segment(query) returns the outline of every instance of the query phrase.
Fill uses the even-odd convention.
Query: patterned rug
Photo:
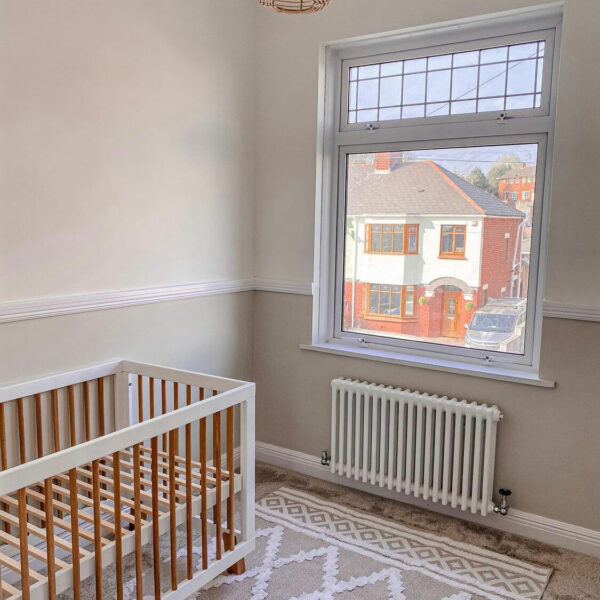
[[[196,596],[200,600],[260,600],[264,599],[295,600],[537,600],[541,598],[552,570],[539,567],[476,547],[403,526],[397,523],[338,505],[290,488],[281,488],[257,503],[257,549],[246,561],[247,570],[242,576],[221,576]]]

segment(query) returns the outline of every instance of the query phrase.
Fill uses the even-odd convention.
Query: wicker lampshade
[[[272,8],[277,11],[282,13],[301,14],[314,13],[324,8],[329,4],[330,0],[259,0],[261,5]]]

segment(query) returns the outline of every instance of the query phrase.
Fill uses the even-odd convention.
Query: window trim
[[[322,350],[344,348],[343,354],[365,355],[368,359],[409,365],[413,356],[415,366],[438,368],[434,365],[444,364],[446,369],[478,376],[515,380],[538,380],[541,337],[543,291],[545,275],[551,172],[551,156],[554,138],[554,122],[562,15],[562,7],[557,4],[522,8],[504,12],[407,29],[392,33],[345,40],[322,45],[320,55],[316,201],[312,344],[306,348]],[[542,166],[544,176],[536,178],[535,194],[541,208],[534,217],[535,225],[532,248],[537,251],[538,259],[531,269],[530,298],[528,320],[530,329],[529,354],[525,361],[508,362],[493,353],[473,352],[459,354],[445,347],[431,348],[432,344],[421,342],[417,348],[402,340],[402,346],[387,344],[385,338],[367,339],[363,336],[336,337],[335,307],[340,298],[336,298],[337,272],[342,261],[334,262],[339,243],[337,236],[340,216],[338,191],[345,185],[345,162],[347,154],[351,153],[439,147],[453,143],[454,147],[491,144],[499,133],[503,144],[518,143],[538,143],[538,166]],[[547,45],[545,62],[552,75],[545,79],[550,101],[548,114],[527,117],[527,134],[523,139],[522,118],[505,120],[501,125],[498,120],[444,123],[407,124],[396,128],[388,127],[366,131],[340,131],[341,60],[367,55],[390,52],[395,49],[420,48],[484,37],[535,31],[554,27],[554,40],[551,59]],[[443,144],[432,142],[446,137]]]
[[[438,258],[443,259],[459,259],[457,260],[465,259],[466,255],[467,233],[467,226],[460,224],[441,224],[440,231],[440,241]],[[448,234],[444,232],[444,227],[452,227],[452,246],[453,250],[449,252],[445,252],[443,249],[443,237]],[[456,251],[456,229],[460,227],[464,229],[463,236],[464,238],[462,251]]]
[[[419,224],[407,223],[381,223],[365,223],[365,240],[364,253],[366,254],[381,255],[419,255]],[[393,227],[403,227],[403,247],[402,251],[378,251],[372,249],[372,230],[373,226],[380,226],[383,228],[384,225],[390,225]],[[409,234],[408,229],[410,227],[416,227],[416,250],[412,252],[408,250],[409,243],[408,238]],[[393,237],[396,232],[392,230],[392,248],[393,246]],[[382,229],[381,237],[382,239],[384,233]]]

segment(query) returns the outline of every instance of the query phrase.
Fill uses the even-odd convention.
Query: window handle
[[[501,112],[497,120],[497,123],[502,124],[504,124],[507,120],[515,118],[507,114],[506,112]]]
[[[368,131],[373,131],[376,129],[378,129],[375,125],[371,123],[367,123],[366,125],[365,123],[364,129]]]

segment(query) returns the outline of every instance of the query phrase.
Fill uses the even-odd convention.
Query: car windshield
[[[499,332],[509,333],[513,330],[516,319],[516,315],[506,314],[498,314],[480,313],[475,315],[470,325],[470,329],[476,331]]]

